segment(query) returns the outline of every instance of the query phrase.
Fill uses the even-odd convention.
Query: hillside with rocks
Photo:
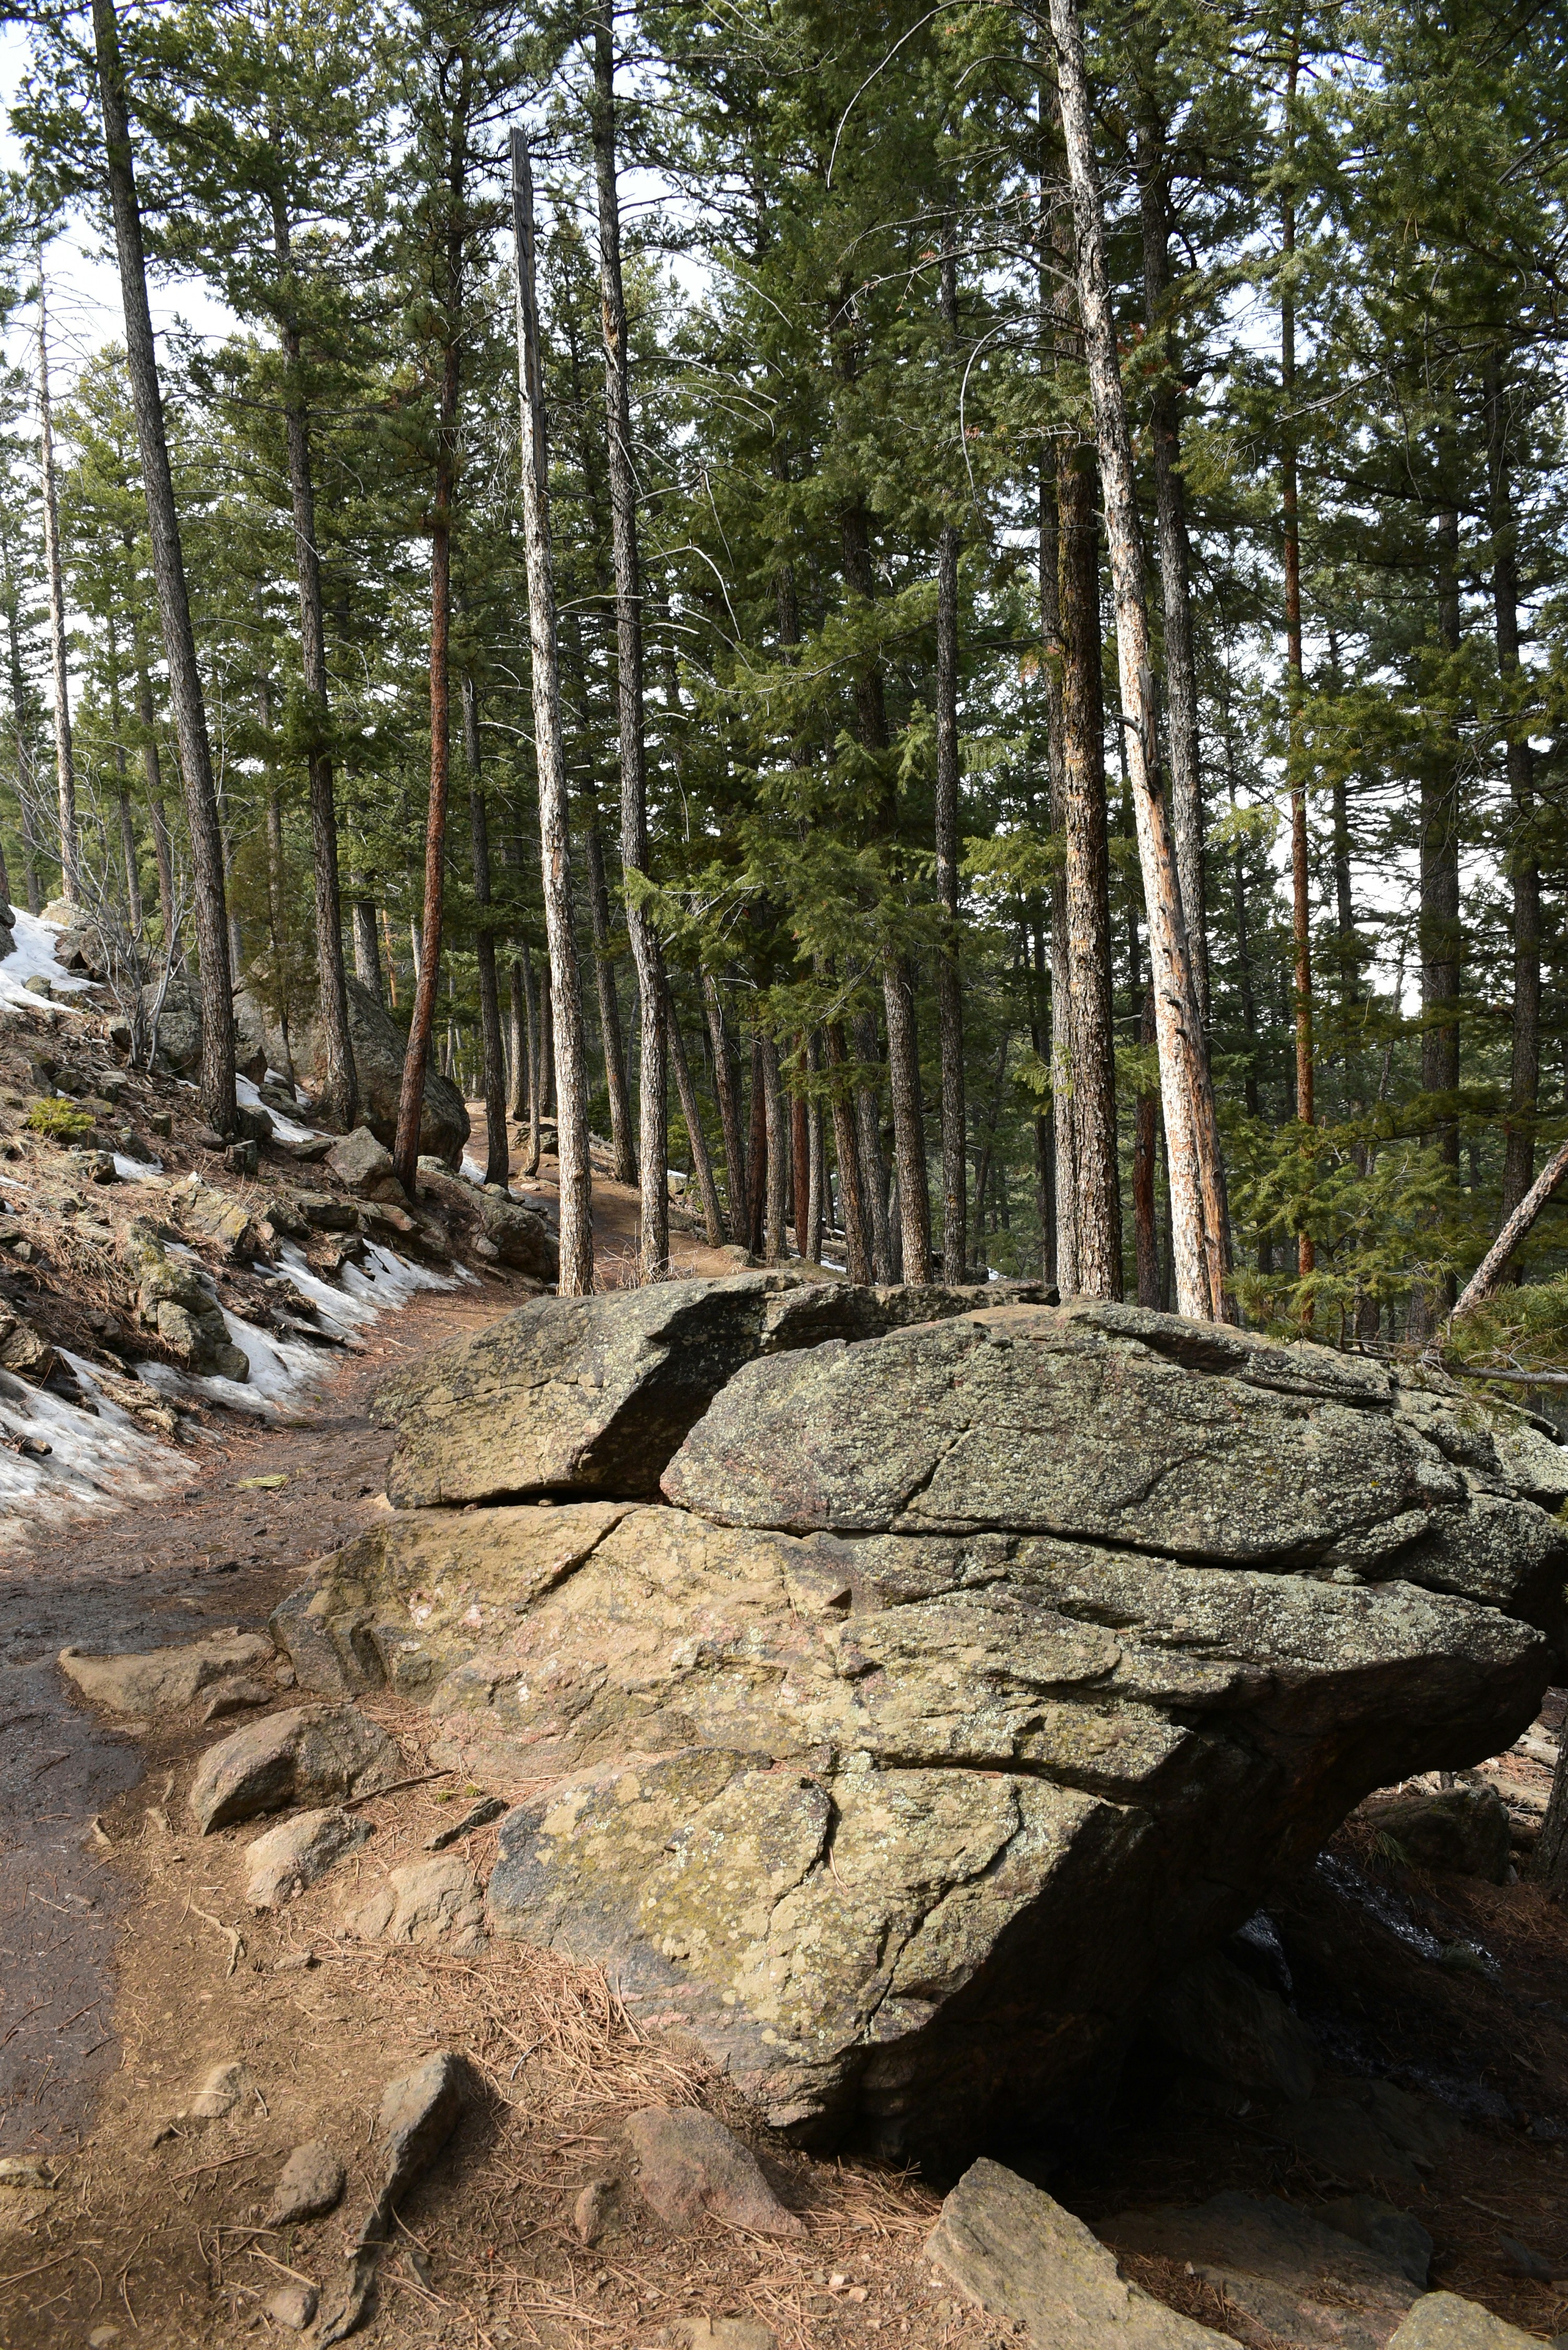
[[[369,1394],[357,1531],[309,1564],[253,1572],[225,1622],[202,1585],[199,1622],[61,1650],[59,1685],[140,1758],[82,1829],[83,1855],[125,1908],[113,2011],[125,2052],[79,2137],[8,2137],[4,2254],[11,2343],[130,2336],[57,2261],[90,2234],[121,2263],[136,2321],[172,2345],[237,2342],[264,2328],[310,2340],[831,2350],[889,2336],[918,2350],[1136,2342],[1146,2350],[1501,2350],[1562,2333],[1568,2044],[1563,1916],[1535,1868],[1560,1739],[1568,1457],[1527,1413],[1462,1396],[1442,1374],[1006,1285],[919,1292],[859,1287],[803,1269],[748,1270],[581,1299],[540,1295],[400,1353]]]

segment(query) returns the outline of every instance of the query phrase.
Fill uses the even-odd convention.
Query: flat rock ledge
[[[514,1797],[486,1896],[489,1929],[605,1965],[635,2013],[674,2018],[800,2141],[954,2158],[1025,2113],[1036,2128],[1068,2117],[1154,1988],[1219,1941],[1376,1786],[1500,1752],[1532,1719],[1556,1663],[1568,1537],[1552,1514],[1568,1493],[1568,1458],[1524,1415],[1351,1357],[1128,1308],[896,1291],[747,1274],[584,1301],[543,1299],[389,1382],[379,1409],[400,1431],[393,1496],[412,1503],[322,1565],[273,1619],[304,1690],[337,1699],[383,1686],[429,1710],[432,1760]]]

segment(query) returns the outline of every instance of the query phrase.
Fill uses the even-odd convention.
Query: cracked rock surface
[[[407,1426],[408,1491],[454,1499],[452,1464],[465,1455],[514,1496],[524,1436],[548,1498],[487,1508],[402,1510],[327,1561],[273,1620],[304,1687],[337,1696],[385,1684],[429,1708],[436,1762],[514,1796],[486,1898],[490,1928],[605,1964],[632,2009],[678,2020],[758,2098],[774,2123],[819,2145],[854,2137],[894,2154],[953,2153],[1023,2113],[1038,2127],[1070,2111],[1150,1991],[1249,1915],[1275,1871],[1307,1856],[1372,1787],[1500,1751],[1532,1717],[1552,1669],[1568,1539],[1553,1519],[1564,1457],[1520,1414],[1397,1381],[1383,1366],[1127,1308],[936,1301],[941,1319],[899,1327],[920,1292],[863,1292],[759,1275],[534,1305],[384,1389],[383,1410]],[[545,1400],[576,1392],[553,1435]]]

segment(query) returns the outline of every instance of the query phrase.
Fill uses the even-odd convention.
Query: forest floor
[[[868,2162],[782,2153],[689,2043],[629,2022],[601,1975],[524,1947],[492,1943],[468,1959],[349,1941],[337,1922],[343,1872],[264,1917],[244,1904],[240,1862],[248,1829],[195,1837],[183,1806],[192,1768],[213,1735],[191,1715],[115,1728],[68,1694],[53,1659],[67,1639],[90,1649],[155,1647],[228,1626],[257,1627],[304,1568],[380,1512],[390,1440],[367,1418],[368,1394],[387,1368],[515,1305],[505,1285],[471,1284],[419,1296],[366,1330],[363,1352],[337,1357],[289,1423],[213,1425],[192,1451],[188,1480],[162,1501],[43,1534],[0,1563],[0,1809],[7,1848],[0,1857],[0,2154],[48,2158],[53,2187],[0,2187],[0,2345],[191,2349],[280,2334],[264,2306],[290,2280],[328,2285],[369,2199],[369,2135],[384,2085],[440,2046],[467,2053],[485,2095],[400,2213],[364,2338],[397,2349],[462,2344],[637,2350],[711,2341],[734,2350],[843,2350],[876,2340],[923,2350],[984,2350],[1002,2340],[919,2257],[946,2184]],[[1568,2328],[1568,2297],[1511,2269],[1500,2230],[1568,2276],[1568,1922],[1525,1872],[1509,1886],[1398,1875],[1404,1914],[1448,1951],[1479,1945],[1484,1963],[1441,1965],[1321,1871],[1289,1887],[1271,1910],[1334,2076],[1385,2075],[1450,2101],[1464,2127],[1407,2200],[1437,2241],[1433,2282],[1479,2300],[1544,2340]],[[1068,2163],[1015,2145],[997,2151],[1094,2223],[1130,2206],[1197,2202],[1230,2186],[1312,2207],[1351,2187],[1301,2160],[1257,2113],[1231,2117],[1181,2104],[1136,2051],[1118,2106]],[[592,2248],[578,2241],[573,2209],[585,2184],[620,2177],[619,2123],[639,2106],[701,2101],[753,2142],[805,2233],[770,2242],[711,2221],[691,2235],[668,2230],[627,2187]],[[410,1860],[473,1791],[423,1773],[427,1717],[373,1697],[359,1701],[400,1738],[418,1782],[366,1803],[379,1863]],[[268,2194],[290,2147],[321,2138],[348,2161],[350,2187],[334,2216],[280,2230],[263,2224]],[[1277,2343],[1181,2263],[1142,2261],[1132,2271],[1161,2297],[1256,2350]],[[594,1216],[603,1278],[612,1286],[635,1244],[636,1194],[597,1178]],[[1533,1738],[1490,1768],[1539,1799],[1563,1705],[1557,1692]],[[189,2118],[195,2085],[223,2062],[244,2065],[243,2101],[221,2119]],[[734,1263],[678,1233],[676,1273],[722,1271]],[[483,1877],[496,1830],[482,1828],[457,1846]],[[1372,1869],[1367,1836],[1352,1822],[1335,1849]],[[549,1203],[550,1162],[532,1187]]]

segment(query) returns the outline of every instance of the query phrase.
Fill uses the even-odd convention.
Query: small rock
[[[1495,1884],[1506,1884],[1510,1862],[1509,1814],[1495,1786],[1459,1786],[1431,1795],[1407,1796],[1366,1805],[1361,1815],[1378,1831],[1391,1837],[1416,1867],[1479,1877]]]
[[[256,1908],[281,1908],[299,1891],[319,1880],[344,1855],[364,1845],[371,1834],[370,1823],[340,1809],[328,1807],[304,1813],[263,1834],[246,1848],[246,1899]]]
[[[313,1192],[302,1192],[296,1195],[296,1206],[308,1226],[317,1232],[352,1232],[357,1225],[357,1212],[352,1203],[327,1194]]]
[[[208,1151],[221,1151],[226,1148],[224,1138],[210,1127],[201,1126],[194,1130],[193,1139],[197,1146]]]
[[[384,2195],[400,2196],[418,2177],[451,2135],[468,2101],[472,2080],[463,2058],[451,2052],[441,2052],[390,2083],[383,2094],[377,2126],[377,2137],[386,2160]]]
[[[476,1876],[465,1862],[454,1855],[391,1870],[389,1883],[347,1918],[348,1929],[363,1939],[415,1944],[450,1935],[454,1952],[476,1950],[483,1942],[483,1899]]]
[[[496,1244],[487,1237],[482,1234],[472,1243],[472,1253],[483,1260],[489,1261],[499,1261],[501,1253]]]
[[[346,2185],[345,2167],[329,2147],[318,2140],[296,2147],[286,2159],[263,2224],[272,2229],[316,2219],[334,2210],[341,2199]]]
[[[982,2310],[1022,2329],[1041,2350],[1102,2350],[1112,2340],[1130,2350],[1218,2350],[1225,2338],[1162,2304],[1123,2277],[1115,2255],[1077,2219],[1041,2190],[994,2162],[984,2158],[973,2165],[945,2200],[936,2227],[924,2248],[924,2257]]]
[[[1507,2323],[1480,2304],[1447,2292],[1424,2294],[1389,2339],[1386,2350],[1539,2350],[1539,2339]]]
[[[326,1163],[340,1182],[361,1197],[400,1199],[402,1195],[395,1175],[391,1156],[367,1127],[361,1127],[334,1141],[327,1155]]]
[[[67,1678],[92,1701],[122,1715],[152,1715],[190,1706],[202,1690],[249,1676],[275,1653],[272,1641],[263,1635],[239,1632],[231,1627],[195,1643],[119,1656],[85,1656],[73,1646],[60,1650],[57,1660]]]
[[[1355,2240],[1395,2264],[1415,2285],[1426,2290],[1434,2244],[1428,2230],[1411,2214],[1366,2194],[1334,2199],[1317,2208],[1314,2215],[1323,2223]]]
[[[400,1750],[390,1737],[352,1705],[301,1707],[275,1713],[237,1731],[208,1751],[200,1763],[186,1801],[202,1834],[296,1803],[358,1797],[388,1786],[404,1773]]]
[[[242,1679],[229,1682],[210,1699],[200,1716],[202,1723],[210,1723],[235,1713],[269,1703],[276,1692],[272,1686],[253,1679]]]
[[[189,2112],[196,2119],[220,2119],[231,2112],[239,2102],[243,2092],[244,2068],[242,2062],[233,2060],[220,2063],[210,2068],[192,2100]]]
[[[435,1832],[427,1842],[426,1851],[441,1852],[468,1835],[491,1823],[504,1814],[507,1807],[503,1799],[488,1796],[478,1803],[457,1822]]]
[[[701,2316],[678,2320],[673,2330],[679,2338],[689,2344],[689,2350],[777,2350],[777,2335],[759,2321],[737,2318]]]
[[[604,2231],[616,2195],[616,2181],[599,2180],[589,2183],[578,2193],[574,2205],[574,2226],[580,2241],[588,2248],[597,2243]]]
[[[1517,2274],[1548,2285],[1553,2282],[1559,2272],[1552,2263],[1517,2238],[1500,2230],[1497,2239],[1502,2253],[1504,2266]]]
[[[285,1488],[289,1481],[287,1472],[272,1472],[267,1474],[248,1477],[236,1481],[234,1488],[235,1492],[274,1492]]]
[[[49,2190],[58,2183],[47,2163],[36,2158],[20,2157],[0,2158],[0,2186],[30,2190]]]
[[[317,2295],[315,2287],[300,2282],[289,2282],[272,2293],[263,2304],[265,2314],[279,2325],[295,2332],[302,2332],[310,2324],[317,2308]]]
[[[89,2350],[109,2350],[111,2345],[121,2339],[121,2329],[112,2324],[105,2324],[93,2329],[87,2338]]]
[[[690,2226],[706,2210],[759,2234],[790,2238],[804,2233],[804,2221],[777,2199],[754,2157],[717,2118],[697,2107],[654,2108],[634,2114],[626,2124],[626,2137],[639,2163],[637,2184],[644,2198],[660,2217],[676,2229]]]
[[[475,1243],[477,1253],[485,1253],[483,1243],[490,1243],[489,1251],[512,1268],[546,1283],[557,1279],[559,1268],[559,1244],[541,1215],[509,1200],[505,1194],[482,1194],[480,1208],[482,1239]]]
[[[257,1143],[253,1139],[245,1139],[230,1144],[223,1152],[223,1161],[227,1170],[241,1180],[254,1180],[259,1172],[259,1152]]]

